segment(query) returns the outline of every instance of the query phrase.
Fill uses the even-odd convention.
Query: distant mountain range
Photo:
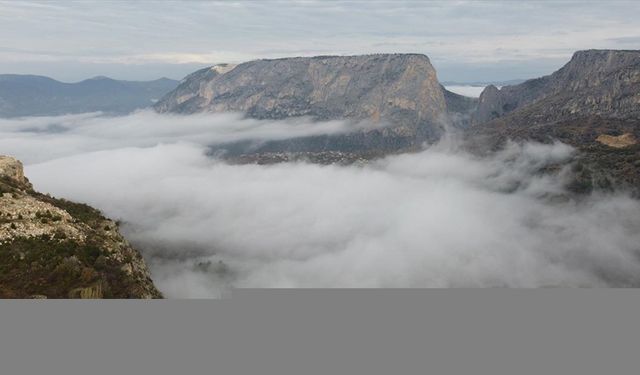
[[[99,111],[111,114],[125,114],[137,109],[148,107],[168,92],[172,90],[178,85],[178,81],[165,78],[144,82],[114,80],[106,77],[96,77],[76,83],[64,83],[44,76],[4,74],[0,76],[0,117],[59,115],[73,113],[94,112]]]

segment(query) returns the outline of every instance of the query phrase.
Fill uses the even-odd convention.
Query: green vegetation
[[[0,245],[0,283],[5,291],[12,291],[8,294],[0,297],[19,298],[27,297],[32,294],[44,294],[50,297],[66,298],[70,289],[83,286],[88,282],[96,281],[98,275],[88,278],[92,264],[97,257],[95,247],[88,245],[84,245],[71,241],[58,242],[47,236],[42,236],[37,238],[18,238],[8,244]]]
[[[93,227],[106,219],[101,212],[85,204],[77,203],[62,199],[55,198],[48,195],[36,193],[38,199],[57,207],[67,212],[76,220]]]
[[[46,223],[50,221],[55,222],[61,221],[62,220],[62,216],[56,214],[56,215],[52,214],[49,210],[47,210],[43,212],[37,212],[35,215],[36,218],[41,220],[41,222]]]
[[[595,145],[590,147],[585,147],[581,149],[580,161],[583,166],[583,170],[576,174],[576,178],[586,183],[587,179],[591,181],[592,189],[601,191],[626,190],[636,196],[640,196],[640,145],[625,148],[617,149],[601,145]]]
[[[132,297],[131,293],[136,291],[138,281],[120,269],[121,263],[110,260],[98,242],[83,244],[75,241],[63,240],[57,240],[48,236],[41,236],[37,238],[18,238],[10,243],[0,245],[0,298],[27,298],[32,295],[40,294],[52,298],[68,298],[71,291],[80,288],[89,288],[99,285],[104,298],[125,298]]]
[[[13,193],[17,192],[18,188],[15,183],[15,182],[11,180],[5,176],[0,176],[0,196],[6,193]]]
[[[48,208],[31,209],[27,212],[20,201],[12,202],[11,212],[4,212],[0,206],[0,224],[7,235],[0,244],[0,298],[29,298],[35,296],[45,296],[49,298],[121,298],[162,297],[145,273],[139,270],[135,262],[142,261],[138,253],[123,242],[117,234],[117,224],[113,225],[97,210],[85,204],[76,203],[35,192],[27,181],[22,183],[0,175],[0,194],[4,195],[3,199],[17,199],[27,196],[49,205]],[[42,228],[49,234],[33,237],[33,233],[39,233]],[[65,211],[71,218],[71,223],[64,219],[67,215],[57,209]],[[21,214],[13,213],[16,206]],[[52,226],[38,224],[57,224]]]

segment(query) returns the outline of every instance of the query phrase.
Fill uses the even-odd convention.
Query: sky
[[[253,59],[334,54],[339,55],[397,52],[423,53],[429,56],[441,81],[480,82],[528,78],[549,74],[564,64],[576,50],[593,48],[640,49],[640,1],[572,2],[532,1],[525,2],[437,1],[213,1],[207,2],[185,1],[99,1],[0,1],[0,73],[42,74],[70,83],[101,74],[120,79],[143,80],[165,77],[178,79],[199,68],[217,63],[235,63]]]

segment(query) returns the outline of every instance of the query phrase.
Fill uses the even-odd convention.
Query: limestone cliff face
[[[530,125],[531,121],[538,123],[556,121],[585,116],[602,116],[610,118],[627,118],[640,116],[640,51],[600,50],[577,51],[566,65],[551,75],[527,81],[518,85],[506,86],[499,90],[492,86],[487,87],[480,96],[478,108],[472,122],[477,125],[506,115],[536,104],[535,115],[526,119]]]
[[[304,57],[252,61],[232,67],[216,66],[199,71],[187,77],[177,88],[156,104],[155,108],[161,112],[177,112],[181,113],[238,111],[246,113],[249,117],[276,119],[297,116],[309,116],[322,120],[343,118],[375,122],[386,121],[394,125],[412,129],[422,125],[431,126],[448,110],[443,91],[438,82],[435,70],[426,56],[417,54],[382,54],[361,56],[324,56],[308,58]]]
[[[487,87],[480,97],[477,111],[473,117],[473,126],[470,133],[488,135],[495,141],[501,138],[558,139],[577,147],[594,144],[599,135],[618,136],[628,133],[634,135],[640,131],[640,51],[587,50],[576,52],[571,60],[563,67],[551,75],[528,81],[518,85],[504,87],[499,90],[492,86]]]
[[[20,162],[12,158],[0,156],[0,298],[161,298],[160,294],[151,281],[148,270],[140,254],[119,234],[117,224],[101,215],[98,211],[88,206],[54,198],[35,192],[25,176]]]

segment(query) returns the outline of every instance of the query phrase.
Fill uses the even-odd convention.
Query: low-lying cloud
[[[20,156],[25,163],[39,162],[61,157],[101,150],[109,150],[127,147],[150,147],[160,144],[187,142],[205,145],[221,144],[239,141],[253,141],[257,142],[307,136],[344,133],[366,127],[383,126],[383,124],[349,123],[342,121],[332,121],[316,122],[304,117],[277,121],[249,119],[238,113],[181,115],[167,114],[159,114],[150,110],[143,110],[127,116],[109,117],[96,113],[46,117],[28,117],[16,119],[0,119],[0,152]]]
[[[141,114],[113,119],[98,118],[94,115],[64,117],[61,126],[73,129],[58,133],[54,128],[43,132],[53,121],[40,119],[2,120],[0,151],[29,161],[26,172],[39,190],[94,205],[112,217],[124,221],[123,232],[141,250],[151,266],[154,281],[167,297],[218,297],[227,287],[450,287],[637,286],[640,282],[640,202],[623,195],[594,195],[577,199],[565,193],[563,185],[571,170],[567,166],[552,174],[539,172],[545,167],[569,162],[575,151],[566,145],[512,144],[492,157],[478,158],[441,143],[420,153],[393,156],[362,166],[319,166],[300,162],[269,165],[230,165],[205,155],[207,142],[218,136],[217,125],[237,139],[282,136],[292,129],[315,129],[326,124],[249,121],[231,114],[213,125],[193,118]]]
[[[462,85],[449,85],[444,87],[448,90],[455,93],[461,95],[474,98],[478,98],[484,89],[484,86]]]

